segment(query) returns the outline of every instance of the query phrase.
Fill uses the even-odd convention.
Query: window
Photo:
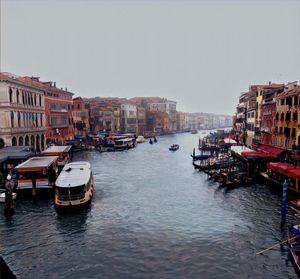
[[[17,115],[18,117],[18,126],[20,129],[21,125],[21,114],[19,111]]]
[[[10,114],[11,118],[11,127],[14,128],[14,113],[15,112],[11,111],[11,116]]]
[[[16,94],[17,100],[18,105],[19,103],[19,90],[17,88]]]
[[[289,111],[287,112],[286,113],[286,121],[290,121],[291,119],[291,112]]]
[[[294,106],[297,106],[298,104],[298,96],[296,96],[298,95],[294,96]]]
[[[34,105],[36,106],[37,105],[36,98],[36,94],[34,94]]]
[[[284,113],[282,111],[281,114],[280,120],[283,121],[284,119]]]
[[[282,127],[280,127],[279,134],[282,134]]]
[[[36,127],[38,127],[38,114],[36,113],[35,117]]]
[[[22,104],[25,104],[24,92],[22,92]]]
[[[298,117],[298,115],[297,111],[294,111],[293,116],[293,121],[297,121]]]
[[[13,101],[13,93],[12,88],[9,88],[9,100],[11,104]]]
[[[277,122],[279,119],[279,113],[277,111],[276,116],[275,120],[276,119]]]
[[[280,99],[280,105],[285,105],[285,99]]]
[[[292,138],[294,138],[295,140],[296,136],[296,128],[292,128]]]
[[[41,112],[40,117],[40,126],[43,126],[43,114]]]
[[[40,94],[39,97],[39,105],[42,106],[42,98]]]

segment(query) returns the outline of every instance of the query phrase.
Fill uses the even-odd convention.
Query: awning
[[[278,148],[266,145],[260,145],[257,149],[259,150],[257,151],[261,151],[263,152],[272,154],[276,156],[278,156],[285,150]]]
[[[246,158],[257,158],[272,159],[276,158],[276,155],[272,154],[263,153],[263,152],[252,151],[250,152],[242,152],[241,155]]]

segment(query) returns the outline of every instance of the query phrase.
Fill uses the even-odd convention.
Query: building
[[[177,129],[177,123],[176,104],[178,104],[174,101],[168,100],[163,98],[161,102],[156,102],[148,103],[147,106],[147,110],[151,112],[160,112],[167,113],[169,117],[169,125],[166,131],[164,132],[175,132]]]
[[[148,111],[147,114],[147,120],[146,124],[147,128],[147,134],[151,135],[151,134],[155,133],[164,134],[169,132],[169,116],[166,112],[156,111]]]
[[[276,105],[276,96],[284,91],[284,84],[273,84],[269,83],[269,85],[261,87],[263,99],[261,107],[261,144],[272,145],[273,145],[275,136],[275,127]]]
[[[299,106],[300,86],[297,86],[297,82],[288,84],[285,88],[285,92],[279,94],[276,98],[276,106],[275,129],[275,135],[273,144],[276,146],[281,147],[288,150],[292,150],[294,145],[300,145],[300,134],[298,126],[299,120],[299,112],[300,114]]]
[[[144,107],[138,106],[137,107],[137,134],[140,135],[144,135],[146,130],[146,109]]]
[[[45,149],[45,135],[46,131],[45,122],[44,89],[41,84],[27,77],[21,77],[11,74],[2,72],[0,75],[0,136],[4,141],[5,145],[10,146],[32,146],[34,150],[39,151]]]
[[[189,130],[188,123],[188,114],[184,112],[177,112],[177,131],[180,132],[184,132]]]
[[[65,141],[74,139],[74,126],[73,121],[72,108],[73,102],[72,97],[74,94],[68,91],[66,87],[65,89],[55,87],[57,83],[49,81],[50,82],[40,82],[43,86],[45,93],[45,109],[47,130],[46,135],[47,143],[51,143],[64,144]],[[32,78],[32,80],[39,81],[39,78]]]
[[[252,87],[250,87],[250,91],[248,93],[248,98],[246,108],[247,112],[246,117],[246,145],[250,147],[252,146],[255,134],[256,116],[256,111],[257,103],[256,105],[257,93],[257,89]]]
[[[137,106],[128,102],[129,103],[125,103],[121,104],[121,120],[120,125],[122,134],[123,133],[137,133],[138,124],[137,123]]]
[[[74,133],[75,137],[81,137],[86,138],[90,131],[89,116],[89,105],[80,97],[78,97],[73,99],[72,111],[74,127]]]

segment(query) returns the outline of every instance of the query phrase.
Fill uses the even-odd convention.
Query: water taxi
[[[72,157],[71,154],[71,150],[72,146],[68,145],[70,146],[51,146],[49,147],[45,150],[41,152],[41,155],[44,156],[58,156],[57,164],[59,168],[60,171],[65,165],[66,164],[70,162]]]
[[[54,201],[55,209],[60,212],[60,211],[81,209],[89,205],[93,196],[94,191],[93,174],[92,176],[91,166],[89,162],[79,161],[81,162],[73,162],[66,165],[65,166],[57,179],[55,183],[55,196]]]
[[[19,192],[23,190],[34,189],[32,188],[39,189],[53,189],[54,183],[57,177],[58,173],[58,168],[57,164],[58,156],[49,156],[45,157],[33,157],[15,167],[15,171],[17,172],[17,191]]]
[[[115,142],[114,146],[115,150],[123,150],[133,148],[135,147],[136,142],[134,138],[129,138],[125,137],[127,138],[123,138],[115,140]]]

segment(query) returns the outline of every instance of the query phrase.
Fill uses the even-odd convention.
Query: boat
[[[191,154],[191,158],[192,157],[194,161],[199,160],[205,160],[211,157],[209,156],[211,155],[203,154],[195,155]]]
[[[171,145],[172,146],[168,149],[171,151],[175,151],[179,149],[179,145],[178,144],[175,144]]]
[[[157,143],[157,139],[154,135],[154,143]]]
[[[151,138],[150,137],[149,143],[152,144],[153,144],[153,142]]]
[[[145,140],[144,136],[138,136],[136,140],[137,143],[144,143],[145,141]]]
[[[300,193],[300,167],[295,166],[291,164],[278,162],[271,162],[267,164],[267,171],[263,172],[260,173],[262,177],[273,184],[278,184],[276,185],[282,186],[285,180],[286,180],[288,184],[289,190],[292,190],[293,192]]]
[[[15,171],[18,173],[17,186],[16,190],[19,192],[24,190],[28,190],[33,188],[33,183],[34,181],[37,189],[48,189],[52,190],[56,179],[58,174],[58,168],[57,164],[58,156],[45,156],[43,157],[33,157],[15,167]]]
[[[7,193],[3,192],[1,193],[0,194],[0,203],[5,203],[5,198],[6,194]],[[18,194],[14,192],[12,195],[12,199],[15,200],[17,195]]]
[[[135,147],[135,139],[133,138],[129,138],[125,137],[127,138],[123,138],[115,140],[115,142],[114,146],[115,150],[123,150],[133,148]]]
[[[198,131],[196,129],[192,129],[194,130],[191,130],[191,134],[198,134]]]
[[[57,179],[55,183],[55,194],[54,203],[55,209],[59,212],[65,212],[63,211],[82,209],[88,206],[92,199],[94,191],[93,174],[92,176],[91,166],[89,162],[80,161],[78,162],[73,162],[66,165],[65,166]]]
[[[289,228],[288,236],[288,240],[287,242],[293,259],[297,272],[300,272],[300,225],[291,225]]]

